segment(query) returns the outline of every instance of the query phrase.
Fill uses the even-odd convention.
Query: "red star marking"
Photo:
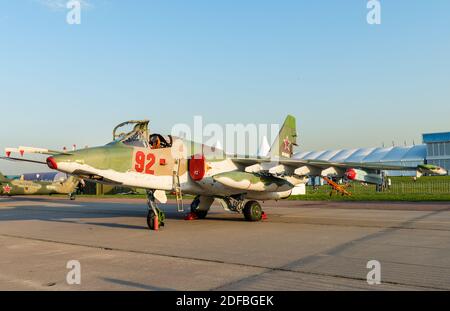
[[[284,148],[285,152],[289,152],[289,154],[291,150],[290,148],[291,144],[288,138],[289,137],[286,137],[283,142],[284,142]]]
[[[12,189],[9,185],[5,185],[7,186],[3,186],[3,189],[4,193],[10,194],[10,193]]]

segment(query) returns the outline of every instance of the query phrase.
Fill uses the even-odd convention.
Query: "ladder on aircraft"
[[[330,193],[330,197],[333,193],[333,191],[335,191],[342,194],[342,196],[348,195],[346,196],[352,196],[352,194],[348,191],[344,188],[346,187],[340,185],[333,181],[329,178],[325,176],[322,176],[322,177],[332,188],[332,192]]]
[[[184,212],[184,208],[183,203],[182,194],[180,182],[179,173],[180,165],[180,161],[179,159],[175,159],[175,164],[173,170],[173,190],[175,194],[177,203],[177,208],[178,212]]]

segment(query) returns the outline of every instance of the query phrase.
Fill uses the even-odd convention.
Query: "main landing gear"
[[[194,218],[198,219],[202,219],[206,218],[207,215],[209,210],[208,209],[204,210],[199,209],[200,203],[200,196],[197,196],[193,201],[191,204],[190,209],[191,207],[191,213]]]
[[[150,230],[158,230],[160,226],[164,226],[165,216],[164,212],[160,209],[157,206],[153,191],[149,190],[148,192],[147,190],[148,209],[147,220],[147,224]]]
[[[214,201],[214,197],[202,196],[198,195],[200,196],[195,197],[190,206],[190,212],[187,216],[186,214],[185,220],[191,220],[202,219],[206,218],[210,208]]]
[[[246,202],[243,195],[218,198],[225,209],[231,211],[243,214],[246,221],[257,222],[267,218],[259,202],[252,200]],[[150,230],[158,230],[160,226],[164,226],[165,216],[164,212],[158,208],[154,194],[154,191],[147,191],[148,207],[147,224]],[[214,201],[215,197],[197,196],[191,204],[191,211],[185,220],[203,219],[206,218],[210,208]]]
[[[261,221],[265,215],[260,204],[256,201],[248,201],[245,205],[243,211],[244,216],[247,221],[255,222],[257,221]]]
[[[69,193],[68,198],[69,196],[69,199],[73,201],[74,200],[76,199],[76,195],[75,192],[71,192],[73,193]]]
[[[239,213],[244,215],[245,220],[254,222],[263,220],[268,218],[263,211],[261,205],[256,201],[249,201],[245,202],[245,199],[243,195],[238,195],[236,196],[224,197],[219,199],[225,209],[234,212]],[[191,211],[189,220],[194,219],[201,219],[205,218],[214,200],[213,198],[209,198],[210,202],[207,202],[207,208],[204,207],[204,203],[205,197],[196,197],[191,205]],[[200,200],[203,200],[201,205]]]

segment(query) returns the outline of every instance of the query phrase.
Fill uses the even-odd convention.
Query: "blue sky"
[[[0,0],[0,108],[2,119],[0,147],[23,145],[56,148],[75,143],[80,146],[100,145],[110,140],[112,126],[127,119],[151,119],[153,131],[169,131],[174,123],[192,123],[193,115],[202,115],[207,123],[279,123],[289,113],[297,116],[302,150],[372,146],[394,141],[398,144],[420,142],[422,132],[449,131],[450,97],[450,2],[446,0],[421,1],[417,0],[382,1],[382,25],[368,25],[366,21],[366,0],[328,1],[265,1],[129,0],[85,0],[86,5],[82,10],[82,25],[67,25],[64,0]],[[10,174],[40,169],[30,165],[14,165],[0,161],[0,170]]]

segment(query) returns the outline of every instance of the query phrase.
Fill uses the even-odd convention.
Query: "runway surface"
[[[147,230],[145,218],[147,210],[144,200],[97,200],[80,198],[76,201],[43,197],[18,197],[14,198],[0,198],[0,290],[450,290],[450,203],[354,203],[332,202],[273,202],[263,205],[269,219],[259,223],[246,223],[240,215],[228,213],[215,206],[206,220],[185,221],[174,205],[162,205],[168,216],[166,227],[157,232]],[[67,285],[67,262],[71,260],[78,260],[81,265],[81,285]],[[366,278],[369,271],[366,266],[369,260],[378,260],[381,265],[381,285],[368,285]]]

